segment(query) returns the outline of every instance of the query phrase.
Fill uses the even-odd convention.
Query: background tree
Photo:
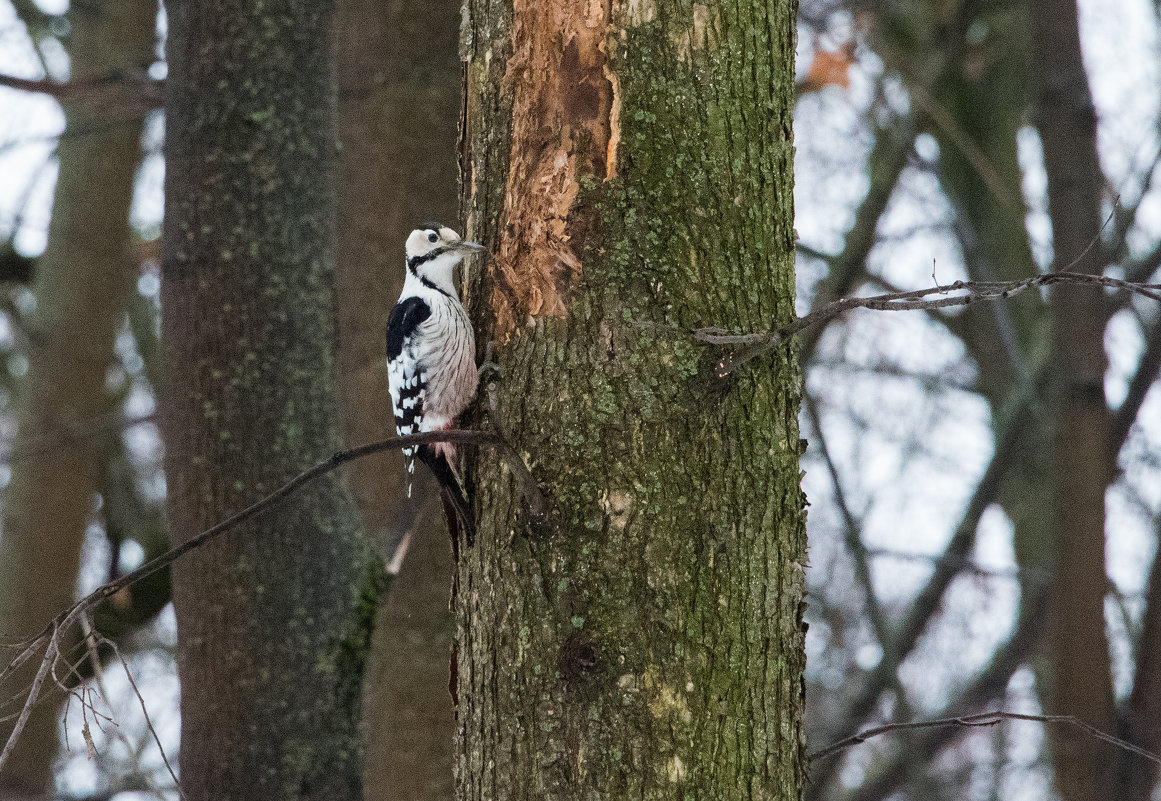
[[[113,438],[92,435],[101,420],[111,419],[118,431],[122,397],[108,390],[107,370],[114,364],[114,340],[123,325],[137,277],[129,210],[141,152],[145,105],[138,86],[125,81],[100,93],[64,98],[65,134],[57,147],[58,176],[47,248],[35,264],[35,313],[25,323],[28,373],[17,385],[17,436],[11,448],[11,477],[4,494],[2,535],[0,539],[0,631],[6,641],[34,634],[74,598],[85,531],[97,508],[97,491],[106,491],[109,466],[122,451]],[[67,18],[72,30],[67,51],[73,80],[79,83],[141,72],[153,59],[156,4],[139,0],[113,0],[94,8],[74,9]],[[0,797],[37,797],[50,787],[58,748],[59,709],[49,702],[32,717],[11,762],[0,775]],[[9,697],[30,681],[36,666],[3,683],[0,719],[13,711]],[[7,741],[12,720],[0,720],[0,740]]]
[[[1106,730],[1131,731],[1136,744],[1158,742],[1139,710],[1158,703],[1151,679],[1156,658],[1141,633],[1160,610],[1148,594],[1126,598],[1125,581],[1146,583],[1147,574],[1105,564],[1106,532],[1115,558],[1140,531],[1155,539],[1156,508],[1132,489],[1152,470],[1140,460],[1157,419],[1145,402],[1155,376],[1155,308],[1128,299],[1060,289],[1041,296],[953,315],[933,313],[925,323],[843,319],[812,340],[811,442],[821,446],[806,458],[832,486],[809,485],[816,509],[812,555],[817,577],[819,655],[812,671],[815,736],[822,741],[875,720],[969,712],[1008,701],[1079,718]],[[860,132],[869,136],[870,187],[834,256],[822,253],[810,233],[803,237],[802,266],[816,304],[863,287],[930,284],[934,256],[939,280],[1017,278],[1059,268],[1147,279],[1156,269],[1157,230],[1149,215],[1154,135],[1118,137],[1118,110],[1107,103],[1094,115],[1090,76],[1101,60],[1095,26],[1082,38],[1075,3],[905,3],[893,5],[804,3],[804,26],[842,47],[812,39],[817,48],[847,55],[836,75],[849,86],[852,72],[870,77]],[[811,793],[821,798],[960,797],[986,784],[997,798],[1013,794],[1017,766],[1035,798],[1049,792],[1036,766],[1052,765],[1056,790],[1063,798],[1148,797],[1157,777],[1150,763],[1064,730],[1051,732],[1052,749],[1016,752],[1028,733],[1013,729],[993,736],[943,730],[901,737],[900,743],[815,765]],[[946,444],[972,437],[954,430],[971,423],[970,396],[989,404],[994,453],[978,465]],[[851,392],[869,378],[868,369],[883,377],[894,419],[908,421],[905,429],[869,415]],[[888,332],[906,328],[927,343],[924,357],[907,357]],[[835,168],[815,153],[798,161],[807,187]],[[919,484],[963,516],[899,498]],[[825,100],[822,92],[799,104],[800,125],[810,125]],[[940,553],[920,533],[927,526],[946,527],[951,537]],[[979,567],[979,557],[1014,561],[1012,572]],[[966,628],[966,618],[1004,620],[1008,625]],[[842,683],[825,677],[846,659],[850,673]],[[1104,345],[1118,343],[1120,364],[1110,369]],[[837,57],[818,52],[806,60],[819,70]],[[857,596],[833,577],[853,570]],[[1120,167],[1123,148],[1139,148],[1128,169]],[[967,661],[964,641],[978,643],[979,654]],[[1128,517],[1117,495],[1135,496]],[[899,227],[919,207],[922,223]],[[964,636],[951,659],[947,638]],[[1106,148],[1098,153],[1097,130],[1103,124]],[[1081,44],[1094,45],[1085,71]],[[837,81],[803,81],[808,90]],[[1138,442],[1122,449],[1132,427]],[[971,586],[986,581],[990,597]],[[868,653],[860,670],[852,656]],[[939,483],[958,474],[963,484]]]
[[[166,112],[168,121],[165,238],[162,278],[163,336],[168,374],[163,410],[170,517],[176,543],[213,524],[334,451],[339,446],[335,365],[334,235],[336,132],[331,6],[293,0],[256,7],[196,0],[170,4]],[[178,668],[182,683],[182,783],[188,799],[259,798],[350,799],[360,797],[359,694],[380,581],[356,522],[356,512],[342,482],[333,474],[238,531],[179,562],[174,571],[174,595],[178,624]]]
[[[708,324],[746,331],[781,324],[793,316],[791,141],[793,6],[787,3],[717,6],[662,2],[628,6],[473,2],[468,7],[467,173],[463,182],[473,236],[487,243],[495,261],[471,286],[479,339],[501,342],[494,421],[529,459],[550,501],[545,520],[522,517],[520,490],[510,474],[486,454],[471,459],[479,531],[474,548],[463,546],[458,579],[458,792],[465,798],[688,797],[799,797],[803,783],[801,727],[803,500],[798,488],[797,366],[788,347],[723,380],[714,377],[714,358],[681,329]]]
[[[431,0],[417,14],[413,3],[347,0],[337,4],[336,45],[339,89],[338,244],[336,267],[339,322],[338,354],[344,437],[349,445],[358,445],[395,434],[386,381],[384,339],[387,317],[403,285],[403,243],[413,227],[433,219],[458,228],[456,142],[461,101],[461,68],[458,57],[459,4],[448,0]],[[452,792],[452,743],[454,724],[448,691],[450,647],[455,626],[447,603],[452,571],[450,549],[439,503],[423,504],[432,487],[425,472],[420,471],[412,502],[405,499],[405,469],[397,450],[359,461],[347,469],[369,540],[392,567],[392,586],[382,599],[367,665],[364,722],[366,736],[365,791],[366,799],[448,799]]]

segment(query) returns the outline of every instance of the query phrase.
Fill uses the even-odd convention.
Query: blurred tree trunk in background
[[[449,605],[453,561],[446,526],[440,526],[443,512],[436,495],[429,492],[420,523],[410,541],[401,572],[394,576],[378,612],[367,668],[363,716],[366,745],[364,772],[364,798],[368,801],[392,801],[396,799],[443,800],[453,797],[452,755],[455,729],[448,675],[454,624]]]
[[[1111,306],[1104,293],[1062,287],[1052,292],[1052,408],[1056,409],[1052,437],[1054,564],[1049,650],[1051,665],[1046,707],[1054,714],[1072,715],[1107,733],[1117,729],[1111,661],[1105,619],[1105,600],[1110,587],[1105,558],[1105,494],[1113,475],[1110,469],[1109,412],[1104,389],[1107,364],[1104,336]],[[1096,145],[1096,114],[1081,54],[1076,0],[1031,0],[1029,11],[1033,49],[1035,102],[1033,108],[1043,148],[1052,229],[1053,269],[1101,275],[1106,264],[1106,250],[1100,245],[1103,181]],[[1063,801],[1094,801],[1123,797],[1115,783],[1118,757],[1111,746],[1070,728],[1052,731],[1053,760],[1057,789]]]
[[[334,229],[336,141],[331,5],[307,0],[276,0],[255,6],[212,0],[180,0],[169,4],[166,207],[162,281],[163,343],[168,375],[162,405],[170,520],[178,543],[261,497],[339,447],[335,352]],[[357,513],[343,482],[333,473],[237,530],[180,560],[174,568],[174,599],[179,628],[178,669],[182,684],[182,785],[189,801],[237,799],[308,799],[350,801],[360,797],[360,688],[380,582],[357,526]]]
[[[74,598],[84,532],[95,507],[95,494],[107,457],[107,437],[91,435],[116,404],[106,387],[106,371],[113,360],[113,342],[123,323],[137,273],[129,221],[145,110],[132,82],[111,103],[97,103],[81,94],[65,103],[66,129],[57,148],[59,171],[46,251],[37,261],[35,285],[36,310],[30,321],[28,374],[20,384],[11,481],[4,494],[0,558],[0,636],[6,641],[36,633]],[[157,5],[146,0],[110,0],[96,5],[74,4],[67,15],[72,29],[67,42],[72,82],[143,72],[153,60]],[[59,713],[55,703],[47,703],[33,715],[11,760],[0,775],[0,798],[41,797],[50,785],[58,746]],[[31,674],[22,670],[0,689],[5,700],[28,683]],[[0,742],[7,740],[10,722],[0,723]]]
[[[409,231],[423,222],[436,220],[458,229],[455,153],[461,93],[457,40],[460,4],[451,0],[432,0],[418,14],[416,4],[402,1],[342,0],[337,4],[336,33],[339,97],[338,231],[337,274],[339,325],[339,379],[345,440],[355,445],[394,435],[394,419],[386,380],[384,340],[387,317],[400,292],[404,276],[403,244]],[[423,504],[432,487],[426,471],[419,471],[413,501],[406,500],[403,460],[396,450],[352,463],[347,472],[372,544],[389,560],[407,532],[412,532],[402,572],[393,578],[375,627],[365,683],[364,730],[366,736],[365,797],[370,801],[448,799],[452,791],[452,740],[454,729],[448,685],[449,652],[454,626],[448,603],[452,572],[450,548],[439,504]]]
[[[412,3],[342,0],[338,3],[336,43],[338,62],[340,156],[339,160],[337,280],[339,296],[340,373],[344,435],[353,446],[394,434],[393,412],[386,382],[385,333],[387,318],[400,293],[404,276],[404,241],[411,230],[432,219],[456,228],[457,182],[455,152],[460,104],[460,71],[456,51],[460,6],[448,0],[427,4],[420,14]],[[412,524],[422,502],[406,503],[406,476],[401,455],[394,451],[359,460],[349,468],[352,486],[372,540],[390,552]]]
[[[529,462],[549,501],[545,520],[528,520],[513,476],[486,450],[469,458],[479,531],[458,567],[458,797],[463,799],[670,798],[800,798],[804,780],[802,742],[804,519],[798,472],[798,368],[790,345],[755,360],[723,380],[714,375],[715,351],[693,342],[683,328],[720,325],[736,331],[767,330],[794,319],[792,137],[794,3],[705,5],[664,2],[623,5],[472,1],[467,24],[469,174],[464,190],[472,217],[471,235],[488,243],[495,259],[471,292],[479,342],[500,341],[496,419]]]

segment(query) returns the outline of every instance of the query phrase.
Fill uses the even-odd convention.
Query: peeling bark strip
[[[515,0],[512,52],[504,79],[504,91],[513,98],[509,169],[505,192],[506,224],[493,264],[495,282],[492,302],[499,331],[511,331],[525,315],[565,315],[564,296],[582,271],[574,244],[570,213],[583,175],[606,181],[615,173],[617,131],[615,86],[606,67],[605,41],[611,22],[611,0],[592,0],[582,6],[562,0]]]

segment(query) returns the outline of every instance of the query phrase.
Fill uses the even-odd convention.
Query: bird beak
[[[482,252],[486,251],[486,247],[478,243],[467,241],[461,241],[456,244],[456,250],[466,253]]]

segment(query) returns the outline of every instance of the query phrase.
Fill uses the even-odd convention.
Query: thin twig
[[[1015,388],[1004,406],[1015,410],[998,413],[995,450],[990,461],[971,496],[950,540],[927,581],[915,597],[907,612],[894,628],[894,637],[889,650],[900,663],[915,649],[926,628],[941,607],[945,593],[964,568],[964,564],[975,545],[981,516],[995,500],[1031,417],[1033,388]],[[881,695],[895,680],[889,662],[880,660],[843,714],[837,719],[854,721],[857,726],[869,719]],[[816,779],[824,786],[835,769],[835,762],[819,766]]]
[[[495,434],[489,432],[448,430],[392,438],[337,452],[322,462],[296,476],[263,498],[215,525],[191,537],[179,545],[147,562],[135,570],[101,586],[55,617],[40,635],[28,641],[23,652],[0,673],[0,682],[22,662],[27,660],[53,631],[66,628],[98,604],[122,590],[164,568],[185,554],[203,545],[280,502],[306,484],[354,460],[391,449],[441,442],[493,446],[499,449],[521,484],[530,511],[534,514],[543,513],[544,501],[527,467],[511,445]]]
[[[1104,732],[1072,715],[1038,715],[1010,712],[1002,710],[924,721],[894,723],[868,729],[842,739],[807,756],[807,761],[812,762],[881,735],[897,731],[951,727],[975,728],[993,726],[1004,720],[1015,720],[1074,726],[1093,737],[1138,755],[1161,766],[1161,757],[1124,740]]]
[[[530,513],[542,515],[546,505],[527,467],[515,449],[497,434],[477,431],[447,430],[392,438],[337,452],[324,461],[301,473],[261,499],[217,524],[191,537],[180,545],[144,564],[135,570],[103,585],[58,614],[40,634],[16,646],[23,649],[0,672],[0,684],[48,642],[39,668],[0,757],[0,768],[7,761],[39,697],[42,684],[53,669],[59,653],[59,634],[87,617],[98,604],[127,587],[166,567],[184,555],[279,503],[304,485],[354,460],[391,449],[442,442],[497,447],[508,463],[522,488]]]
[[[93,681],[100,696],[111,711],[112,709],[111,698],[104,685],[99,653],[98,633],[89,614],[81,616],[80,622],[83,634],[83,641],[85,645],[86,656],[93,670]],[[85,710],[82,704],[82,735],[86,745],[87,756],[91,761],[97,757],[97,750],[87,720],[84,716]],[[66,717],[64,725],[66,750],[69,750],[68,739],[68,725]]]
[[[855,566],[855,573],[872,630],[884,651],[890,647],[890,631],[881,607],[875,594],[868,557],[870,553],[862,538],[862,526],[847,502],[845,489],[840,477],[836,463],[831,454],[827,438],[823,430],[817,403],[810,391],[803,394],[803,406],[810,420],[814,433],[811,439],[812,445],[817,444],[819,453],[826,467],[834,492],[836,505],[840,511],[843,522],[843,536]]]
[[[45,656],[41,663],[26,700],[0,755],[0,771],[13,751],[17,742],[27,723],[42,686],[56,657],[57,632],[54,621],[52,631]]]
[[[79,666],[88,658],[86,654],[82,654],[75,662],[69,662],[77,653],[85,650],[85,643],[79,639],[67,648],[58,649],[57,659],[64,659],[67,669],[65,676],[74,674],[80,677]],[[6,699],[0,699],[0,712],[11,705],[18,703],[22,704],[31,684],[30,684]],[[41,635],[26,649],[30,654],[39,652],[39,647],[44,645],[47,640],[47,636]],[[6,679],[12,672],[14,668],[11,664],[5,669],[4,676]],[[14,713],[6,717],[0,717],[0,724],[12,719],[16,716]],[[4,680],[0,680],[1,688]]]
[[[795,320],[778,331],[741,334],[730,334],[719,328],[711,327],[695,329],[688,332],[698,340],[716,345],[742,345],[745,349],[727,355],[718,364],[716,375],[723,378],[750,360],[774,349],[802,330],[826,322],[847,311],[864,308],[881,311],[901,311],[928,310],[966,306],[978,301],[1006,300],[1029,289],[1054,285],[1093,285],[1121,289],[1161,302],[1161,284],[1142,284],[1099,275],[1068,272],[1053,272],[1017,281],[961,281],[914,290],[889,293],[867,297],[841,298]],[[936,294],[946,296],[934,299],[924,299]]]
[[[120,662],[130,685],[138,701],[143,714],[146,726],[156,744],[162,760],[173,782],[178,794],[182,801],[186,801],[186,797],[175,772],[165,752],[159,736],[151,721],[145,701],[133,677],[127,662],[116,643],[102,636],[98,635],[103,643],[111,647],[115,655]],[[164,798],[158,789],[158,795]]]
[[[85,654],[72,663],[65,661],[65,669],[64,674],[66,678],[71,675],[80,676],[79,670],[82,664],[90,658]],[[30,683],[11,698],[7,704],[20,700],[22,710],[35,681],[35,678]],[[58,697],[46,691],[33,704],[34,709]],[[54,662],[49,671],[56,671],[56,663],[63,659],[65,655],[58,645],[57,649],[52,658]],[[0,717],[0,725],[19,718],[20,712],[13,712]],[[83,648],[84,642],[76,643],[72,650],[76,650],[77,644]],[[106,720],[113,720],[108,715],[101,715]],[[70,694],[73,690],[65,690]]]

